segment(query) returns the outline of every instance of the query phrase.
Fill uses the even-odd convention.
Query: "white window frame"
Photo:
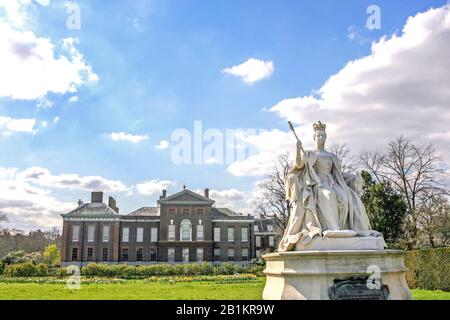
[[[219,227],[214,227],[214,242],[221,242],[221,228]]]
[[[143,242],[144,240],[144,228],[142,227],[138,227],[136,230],[136,242]]]
[[[269,236],[269,247],[274,247],[275,245],[275,237],[273,236]]]
[[[157,242],[158,236],[158,228],[156,227],[152,227],[151,230],[151,242]]]
[[[261,247],[261,236],[256,236],[255,239],[255,246],[257,247]]]
[[[233,248],[229,248],[227,253],[227,257],[228,261],[235,261],[235,249]],[[231,251],[234,254],[230,255]],[[232,260],[230,260],[230,257],[232,257]]]
[[[129,242],[129,227],[123,227],[122,230],[122,242]]]
[[[273,232],[273,229],[274,231],[273,225],[269,224],[268,223],[267,228],[268,232]]]
[[[220,261],[222,260],[221,255],[221,249],[219,248],[214,248],[213,255],[214,253],[214,258],[213,256],[214,261]],[[217,256],[220,258],[218,259],[216,259]],[[218,255],[217,254],[216,256],[216,252],[218,252]]]
[[[248,242],[248,228],[246,227],[241,227],[241,242]]]
[[[168,226],[168,241],[173,241],[177,240],[175,238],[175,225],[172,224]]]
[[[171,263],[175,262],[175,248],[168,248],[168,262],[173,262]]]
[[[72,242],[79,242],[80,228],[80,226],[78,225],[73,225],[72,228]]]
[[[95,225],[88,225],[88,231],[87,242],[91,243],[95,241]]]
[[[109,242],[110,230],[110,226],[108,225],[104,225],[102,229],[102,242]]]
[[[197,241],[204,241],[204,226],[202,225],[197,225],[197,233],[196,238],[197,236]]]
[[[185,219],[181,221],[180,226],[180,241],[192,241],[192,224],[190,220],[186,219]],[[186,240],[183,236],[183,231],[187,231],[189,232],[189,236]],[[189,229],[186,229],[187,228]]]
[[[234,227],[228,227],[228,233],[227,231],[228,238],[228,242],[235,242],[235,232]]]
[[[190,252],[189,248],[182,248],[182,262],[184,263],[188,263],[190,259]],[[186,258],[187,256],[187,260]]]
[[[202,248],[197,248],[197,254],[196,252],[197,262],[203,262],[204,260],[204,249]]]
[[[259,227],[256,223],[254,226],[254,232],[259,232]]]

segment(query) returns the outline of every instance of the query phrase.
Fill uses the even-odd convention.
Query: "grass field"
[[[264,285],[264,279],[262,278],[256,282],[240,283],[220,284],[209,282],[177,283],[172,284],[166,283],[145,283],[142,281],[128,281],[124,283],[110,284],[83,284],[80,290],[68,290],[64,284],[7,283],[0,283],[0,300],[12,300],[16,299],[35,300],[70,300],[74,299],[89,300],[97,299],[102,300],[119,300],[123,299],[130,300],[185,300],[189,299],[196,300],[260,300]],[[450,300],[450,292],[419,290],[413,290],[413,298],[419,300]]]

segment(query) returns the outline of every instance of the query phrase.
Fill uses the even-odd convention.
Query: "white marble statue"
[[[371,230],[370,222],[360,197],[362,182],[362,177],[341,172],[340,164],[336,155],[325,150],[326,132],[326,125],[319,122],[314,125],[314,140],[316,144],[316,150],[307,151],[303,149],[301,141],[297,138],[297,151],[295,163],[286,180],[286,195],[290,205],[290,214],[288,224],[278,249],[279,252],[295,250],[297,245],[307,245],[317,236],[333,238],[348,237],[372,237],[382,236],[379,232]]]

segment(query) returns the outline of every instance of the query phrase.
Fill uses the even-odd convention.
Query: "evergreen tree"
[[[379,183],[375,182],[370,174],[362,170],[361,175],[364,181],[362,196],[362,200],[364,204],[370,220],[373,229],[382,232],[385,239],[388,245],[396,247],[400,245],[401,239],[403,235],[403,228],[406,216],[407,208],[406,204],[402,196],[392,188],[389,182],[385,181]]]

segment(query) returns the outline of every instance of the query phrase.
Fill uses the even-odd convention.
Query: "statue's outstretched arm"
[[[297,169],[301,169],[303,168],[305,164],[304,153],[302,146],[302,144],[300,140],[297,140],[297,145],[296,160],[295,165]]]

